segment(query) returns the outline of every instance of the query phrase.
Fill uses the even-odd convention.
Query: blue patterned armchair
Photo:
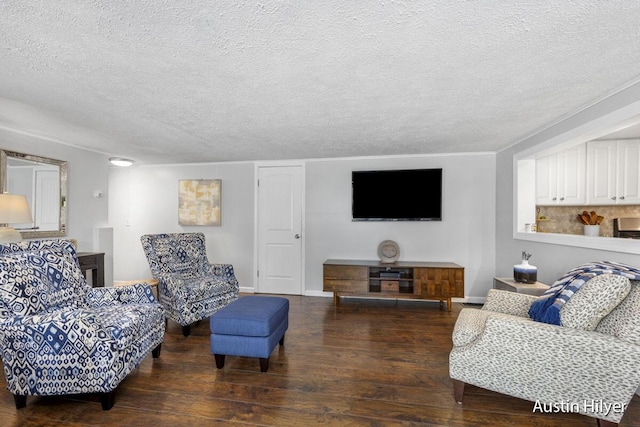
[[[204,233],[170,233],[166,234],[142,235],[141,240],[153,277],[158,280],[158,298],[165,310],[166,316],[183,327],[183,335],[187,337],[190,333],[190,325],[209,316],[238,298],[239,285],[234,274],[233,266],[229,264],[210,264],[207,258]]]
[[[0,350],[8,390],[13,394],[17,409],[26,406],[27,395],[62,395],[100,393],[103,410],[113,407],[115,391],[119,384],[152,351],[154,359],[159,356],[165,329],[164,313],[148,285],[140,284],[119,288],[90,288],[78,266],[77,254],[71,242],[60,240],[41,240],[0,245]]]

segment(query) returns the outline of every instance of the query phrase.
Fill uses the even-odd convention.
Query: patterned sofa
[[[170,233],[164,234],[142,235],[141,240],[153,277],[158,280],[158,298],[165,310],[166,316],[183,327],[183,335],[187,337],[190,333],[190,325],[209,316],[238,298],[239,292],[239,285],[234,274],[233,266],[229,264],[210,264],[207,258],[204,233]]]
[[[534,402],[533,412],[554,414],[560,412],[580,413],[598,419],[598,426],[615,425],[622,419],[627,406],[640,384],[640,282],[612,274],[603,274],[588,280],[560,310],[561,326],[530,320],[529,309],[538,297],[491,289],[482,309],[462,308],[453,331],[453,348],[450,354],[450,376],[453,380],[456,401],[462,403],[465,383]]]
[[[71,242],[62,240],[40,240],[0,245],[0,351],[8,389],[14,396],[16,407],[20,409],[26,405],[27,395],[59,395],[100,393],[103,410],[113,407],[115,391],[122,380],[135,369],[151,350],[154,358],[159,356],[165,329],[164,315],[149,286],[141,284],[118,288],[90,288],[79,268],[76,252]]]

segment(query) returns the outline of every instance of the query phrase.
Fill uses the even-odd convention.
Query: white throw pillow
[[[631,281],[631,289],[627,297],[608,315],[599,323],[595,331],[614,336],[636,345],[640,345],[640,316],[637,314],[640,313],[640,281]]]
[[[595,330],[601,320],[606,316],[625,299],[631,288],[631,284],[629,279],[623,276],[614,274],[603,274],[594,277],[583,284],[580,288],[564,305],[560,311],[560,318],[562,326],[591,331]]]

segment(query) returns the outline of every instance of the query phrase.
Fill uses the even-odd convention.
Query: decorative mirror
[[[16,224],[12,226],[20,232],[23,238],[61,237],[66,235],[66,221],[67,211],[66,207],[67,193],[67,162],[39,156],[25,154],[6,150],[0,150],[0,192],[5,193],[26,195],[33,218],[33,222],[26,224]]]

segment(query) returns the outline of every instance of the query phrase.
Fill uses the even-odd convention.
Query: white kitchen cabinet
[[[581,144],[570,148],[544,157],[536,158],[536,205],[583,205],[586,201],[586,144]]]
[[[640,204],[640,140],[630,139],[629,140],[591,141],[587,143],[587,204],[592,205]]]
[[[640,204],[640,140],[620,140],[618,143],[618,178],[617,185],[618,189],[617,202],[627,204]]]

